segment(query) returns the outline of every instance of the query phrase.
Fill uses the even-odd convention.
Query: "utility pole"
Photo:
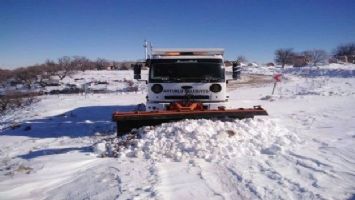
[[[148,44],[147,40],[144,40],[144,45],[143,46],[145,50],[145,60],[149,59],[148,58]]]

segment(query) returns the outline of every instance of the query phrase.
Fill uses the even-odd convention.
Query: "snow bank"
[[[266,95],[260,98],[260,100],[275,101],[281,99],[302,99],[308,96],[321,96],[328,97],[353,96],[355,95],[355,91],[354,87],[355,83],[355,79],[333,78],[327,77],[305,78],[301,78],[291,77],[293,82],[284,84],[283,82],[278,84],[275,91],[275,95]]]
[[[315,66],[298,67],[286,66],[284,69],[278,66],[273,67],[263,66],[246,66],[242,67],[242,73],[249,74],[255,74],[272,75],[276,73],[290,74],[299,76],[312,77],[337,77],[344,78],[355,77],[355,64],[330,64],[321,66],[313,67]],[[227,70],[231,71],[231,68]]]
[[[354,77],[355,75],[355,65],[353,64],[344,64],[346,65],[340,64],[328,64],[330,65],[326,65],[317,67],[308,67],[292,68],[288,68],[283,70],[283,73],[292,74],[300,76],[311,77],[321,77],[319,76],[328,77],[336,77],[347,78]]]
[[[275,67],[261,66],[247,66],[242,68],[242,73],[251,74],[259,74],[268,75],[272,75],[276,73],[279,73],[283,70],[279,67]]]
[[[69,87],[75,87],[84,90],[89,90],[89,92],[96,91],[97,93],[101,91],[102,92],[129,92],[142,91],[146,89],[146,84],[133,79],[133,70],[118,70],[120,71],[112,70],[104,70],[100,71],[92,70],[88,70],[83,72],[80,71],[70,76],[65,77],[64,79],[59,81],[61,85],[59,86],[47,86],[45,91],[49,92],[55,90],[62,90]],[[148,70],[143,70],[142,73],[143,78],[145,78]]]
[[[124,157],[136,157],[148,159],[161,160],[167,159],[177,161],[189,160],[196,158],[200,158],[207,161],[216,162],[244,156],[254,156],[260,154],[274,155],[285,150],[285,148],[290,148],[294,143],[298,141],[297,137],[291,133],[286,129],[279,126],[273,121],[269,119],[251,119],[228,121],[216,121],[201,119],[199,120],[188,120],[172,123],[168,123],[155,127],[146,127],[138,130],[138,136],[133,138],[132,136],[120,138],[112,138],[97,144],[96,145],[96,152],[101,155]]]

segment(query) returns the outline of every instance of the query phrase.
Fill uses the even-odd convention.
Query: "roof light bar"
[[[196,55],[211,56],[218,55],[222,55],[224,54],[224,50],[222,49],[211,49],[205,48],[207,49],[153,49],[152,51],[152,55],[157,56],[174,56],[189,55],[193,56]]]

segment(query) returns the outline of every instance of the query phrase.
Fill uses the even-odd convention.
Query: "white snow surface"
[[[124,79],[130,80],[131,72],[100,71],[97,77],[102,81],[107,81],[114,92],[106,94],[50,95],[40,97],[38,102],[28,107],[10,112],[0,117],[0,199],[355,199],[355,193],[355,65],[332,64],[327,66],[283,69],[276,67],[251,67],[243,71],[244,75],[259,74],[271,77],[276,73],[283,73],[283,81],[277,84],[274,95],[271,94],[273,83],[262,83],[229,89],[230,107],[251,107],[255,105],[262,105],[270,115],[253,119],[235,120],[184,120],[152,127],[143,127],[134,131],[136,135],[129,135],[117,138],[115,134],[115,123],[111,122],[111,114],[115,111],[131,111],[137,108],[137,104],[145,102],[145,93],[141,91],[135,92],[116,91],[115,87],[126,88]],[[95,71],[75,75],[85,81],[95,81]],[[64,81],[70,83],[76,81],[69,79]]]

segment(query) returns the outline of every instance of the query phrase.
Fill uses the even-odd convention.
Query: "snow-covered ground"
[[[134,110],[137,104],[145,102],[145,93],[141,91],[135,92],[117,92],[106,94],[68,95],[50,95],[40,97],[40,101],[27,108],[0,117],[0,199],[351,199],[355,197],[355,65],[338,65],[332,64],[321,68],[285,69],[283,81],[276,86],[275,95],[271,96],[273,83],[263,82],[230,89],[230,107],[250,107],[254,105],[262,105],[268,111],[269,116],[252,119],[219,121],[213,120],[185,120],[153,127],[146,127],[136,130],[137,136],[115,137],[115,124],[111,122],[112,111],[125,111]],[[125,79],[130,80],[130,72],[117,72],[103,71],[97,77],[123,88],[121,80]],[[279,68],[260,67],[244,68],[244,74],[259,74],[270,75],[283,71]],[[76,75],[84,79],[76,81],[90,81],[95,72]],[[11,124],[21,124],[12,128],[6,128]]]

